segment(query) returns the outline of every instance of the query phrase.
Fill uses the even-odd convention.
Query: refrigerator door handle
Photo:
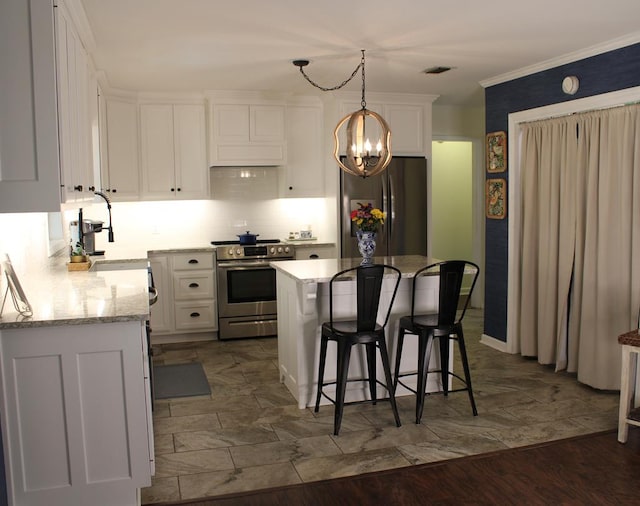
[[[390,247],[393,230],[393,219],[395,207],[395,192],[393,186],[393,181],[390,176],[387,181],[388,181],[387,196],[388,203],[387,204],[387,217],[386,221],[387,227],[387,234],[389,247]]]

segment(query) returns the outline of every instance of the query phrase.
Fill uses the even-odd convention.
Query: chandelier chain
[[[362,92],[361,105],[363,110],[367,109],[366,108],[365,93],[365,61],[364,50],[361,50],[362,52],[361,62],[360,65],[362,69]]]
[[[362,51],[362,56],[360,64],[356,67],[352,73],[348,78],[338,85],[331,87],[324,87],[312,81],[310,77],[305,73],[302,66],[299,67],[299,71],[310,84],[319,89],[323,91],[334,91],[342,88],[352,80],[356,75],[358,71],[362,68],[363,90],[363,103],[364,101],[364,50],[360,50]]]

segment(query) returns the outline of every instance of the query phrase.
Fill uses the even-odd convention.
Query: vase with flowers
[[[363,259],[361,264],[368,264],[372,262],[372,258],[375,251],[376,243],[376,234],[379,226],[383,224],[386,217],[386,213],[377,208],[374,208],[370,202],[365,204],[358,203],[359,208],[351,211],[350,218],[357,228],[356,235],[358,243],[358,248]]]

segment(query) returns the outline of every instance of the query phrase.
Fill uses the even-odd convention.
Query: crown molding
[[[72,20],[85,49],[90,56],[95,52],[96,44],[93,31],[83,6],[80,0],[58,0],[58,5],[64,5]]]
[[[592,46],[529,66],[506,73],[481,81],[480,85],[485,88],[537,73],[543,71],[594,56],[625,47],[640,42],[640,32],[635,32],[619,38],[613,39],[604,43]]]

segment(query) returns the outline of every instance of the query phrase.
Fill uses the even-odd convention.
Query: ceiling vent
[[[423,73],[428,74],[440,74],[448,71],[451,70],[451,67],[443,66],[434,66],[423,70]]]

